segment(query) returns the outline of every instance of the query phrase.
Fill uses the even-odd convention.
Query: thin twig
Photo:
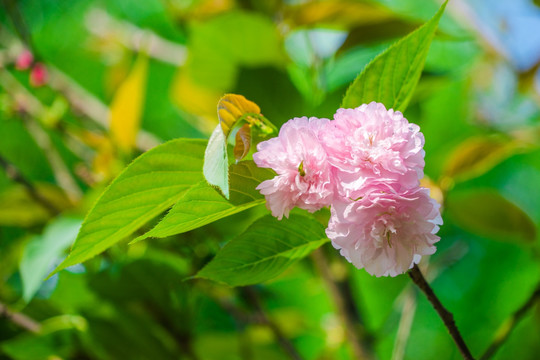
[[[185,46],[168,40],[147,29],[140,28],[129,22],[118,19],[112,16],[106,11],[99,8],[93,8],[86,14],[85,21],[86,28],[94,35],[107,41],[113,39],[125,47],[136,52],[145,52],[151,57],[175,66],[180,66],[184,64],[187,58],[187,50]]]
[[[266,314],[256,291],[251,287],[245,287],[241,289],[246,300],[253,308],[256,312],[257,317],[259,322],[267,325],[278,341],[279,344],[285,352],[292,359],[297,360],[301,360],[303,359],[294,346],[290,341],[283,333],[279,326],[269,318]]]
[[[404,357],[407,344],[416,311],[416,296],[411,287],[407,286],[403,295],[401,315],[395,340],[391,360],[402,360]]]
[[[94,123],[107,130],[109,129],[110,111],[109,107],[70,77],[51,64],[46,64],[49,75],[49,79],[47,85],[54,90],[62,94],[70,104],[72,108]],[[19,101],[22,101],[25,109],[33,116],[40,120],[46,112],[46,107],[38,100],[23,86],[15,81],[15,78],[6,71],[0,72],[2,82],[6,91]],[[159,138],[147,131],[140,129],[137,135],[136,145],[139,150],[146,151],[156,146],[162,142]],[[0,32],[0,43],[5,46],[9,47],[21,45],[19,41],[3,27]],[[32,49],[34,57],[40,56]]]
[[[7,306],[0,302],[0,319],[5,318],[22,328],[30,332],[35,333],[39,333],[41,330],[41,324],[27,316],[21,313],[15,312],[8,309]]]
[[[23,100],[24,104],[24,110],[23,115],[30,114],[30,120],[25,122],[26,127],[34,140],[43,151],[52,169],[57,184],[65,190],[70,200],[75,201],[79,200],[82,196],[82,192],[60,155],[52,143],[49,135],[41,126],[38,122],[42,117],[45,112],[45,108],[38,99],[28,92],[24,86],[18,82],[16,78],[7,71],[0,71],[0,85],[15,99]]]
[[[491,358],[508,338],[516,326],[525,315],[540,299],[540,283],[536,289],[525,303],[500,326],[493,341],[487,349],[485,353],[480,357],[480,360],[485,360]]]
[[[457,346],[464,359],[469,360],[474,360],[474,359],[456,326],[453,316],[442,304],[435,294],[430,286],[425,279],[416,263],[408,273],[413,281],[424,293],[444,323]]]
[[[17,168],[7,160],[0,155],[0,167],[2,167],[9,178],[15,182],[23,186],[26,191],[31,198],[41,205],[53,216],[58,215],[61,211],[52,203],[46,198],[41,195],[31,182],[27,180]]]
[[[347,306],[347,302],[345,300],[345,296],[336,282],[331,273],[325,256],[321,249],[316,249],[311,255],[314,262],[329,291],[338,313],[341,322],[344,326],[346,335],[355,359],[372,359],[371,351],[368,348],[367,334],[362,324],[358,321],[354,322],[353,319],[359,317],[351,311],[351,306]],[[354,304],[354,300],[348,301]]]

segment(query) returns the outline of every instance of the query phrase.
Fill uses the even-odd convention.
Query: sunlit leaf
[[[136,142],[136,137],[140,127],[142,111],[145,97],[148,60],[146,56],[140,55],[130,73],[118,89],[112,101],[110,108],[110,132],[113,140],[122,151],[129,151],[134,147]]]
[[[82,221],[74,218],[59,218],[45,228],[43,235],[34,237],[26,246],[23,252],[20,264],[20,270],[23,286],[23,299],[28,303],[43,283],[43,280],[47,275],[56,261],[61,260],[63,252],[74,242],[80,227]]]
[[[230,166],[230,201],[226,200],[211,186],[204,181],[193,187],[178,201],[164,218],[150,231],[134,241],[138,241],[150,237],[160,238],[170,236],[192,230],[212,222],[264,203],[264,198],[255,188],[263,181],[272,177],[274,173],[270,170],[257,167],[253,161],[244,161]]]
[[[291,215],[289,219],[280,221],[269,215],[256,221],[243,233],[225,245],[212,261],[203,268],[196,276],[235,286],[255,284],[268,280],[278,275],[294,262],[304,257],[327,241],[323,226],[313,218],[301,215]]]
[[[446,3],[444,3],[434,17],[422,26],[390,47],[371,61],[350,86],[342,102],[342,108],[353,108],[372,101],[381,102],[388,108],[401,111],[405,109],[413,93],[415,87],[420,77],[425,60],[439,21],[444,11]]]
[[[524,211],[514,204],[496,192],[491,190],[478,190],[449,195],[446,204],[447,210],[452,219],[461,227],[475,234],[502,241],[511,242],[523,242],[528,243],[536,240],[536,228],[534,223]]]
[[[445,176],[461,180],[465,180],[482,175],[512,154],[515,150],[514,144],[503,138],[482,136],[480,137],[473,137],[466,140],[459,145],[450,155],[447,161],[444,173]]]
[[[59,265],[51,275],[67,267],[84,261],[102,252],[133,233],[147,222],[167,209],[178,201],[189,188],[203,180],[202,170],[203,154],[206,142],[201,140],[177,139],[158,146],[142,155],[132,162],[111,184],[100,197],[83,222],[81,229],[68,257]]]

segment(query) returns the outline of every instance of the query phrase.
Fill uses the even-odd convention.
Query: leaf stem
[[[464,359],[469,360],[474,360],[474,359],[460,333],[455,323],[453,316],[442,304],[435,294],[430,286],[425,279],[416,263],[408,273],[413,281],[425,295],[443,321]]]
[[[485,352],[480,358],[480,360],[486,360],[492,357],[507,339],[519,322],[525,315],[540,299],[540,283],[535,290],[524,304],[503,323],[499,328],[492,342]]]

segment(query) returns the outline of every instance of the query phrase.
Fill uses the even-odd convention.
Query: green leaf
[[[207,73],[215,68],[214,64],[226,59],[236,64],[250,67],[279,64],[285,60],[281,44],[281,37],[272,20],[265,16],[254,12],[241,11],[235,10],[223,14],[202,22],[192,22],[190,29],[190,48],[191,54],[196,60],[198,74],[197,78],[206,78],[209,83],[220,81],[219,77],[229,74]],[[220,75],[217,80],[214,75]]]
[[[536,228],[534,223],[524,211],[514,204],[506,199],[498,193],[492,190],[477,190],[448,195],[446,204],[448,213],[457,225],[472,233],[493,239],[512,243],[517,242],[526,243],[533,242],[536,238]]]
[[[73,218],[59,218],[47,226],[42,236],[36,236],[27,244],[23,252],[20,264],[20,271],[23,287],[23,299],[28,303],[40,287],[44,279],[56,261],[63,258],[62,253],[74,242],[81,225],[82,220]]]
[[[152,230],[132,241],[136,242],[149,237],[161,238],[186,232],[255,206],[264,203],[264,198],[255,188],[264,180],[271,178],[275,174],[271,170],[257,167],[253,161],[244,161],[230,166],[230,175],[231,197],[229,202],[211,186],[204,181],[191,188],[174,206],[164,218]]]
[[[402,111],[406,108],[421,74],[426,57],[440,19],[446,6],[446,1],[432,19],[416,30],[391,46],[368,64],[347,90],[341,106],[345,108],[352,108],[374,101],[383,103],[387,108]]]
[[[54,271],[51,275],[67,267],[84,261],[102,252],[133,233],[147,222],[177,202],[189,188],[203,180],[202,170],[204,148],[207,142],[201,140],[177,139],[158,146],[142,155],[135,160],[114,180],[97,201],[86,217],[70,254]]]
[[[278,275],[294,262],[306,256],[312,251],[328,241],[323,226],[313,218],[301,215],[291,215],[289,219],[280,221],[269,215],[258,219],[242,234],[225,245],[212,261],[203,268],[195,277],[204,278],[227,284],[231,286],[240,286],[261,283]]]

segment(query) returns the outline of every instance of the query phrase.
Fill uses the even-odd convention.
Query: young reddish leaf
[[[238,161],[242,160],[248,153],[251,147],[251,128],[249,124],[244,124],[238,131],[236,135],[235,144],[233,152],[234,152],[235,160]]]
[[[248,117],[256,117],[261,114],[260,109],[257,104],[248,100],[243,95],[228,94],[221,98],[218,104],[218,117],[224,134],[227,139],[232,129],[239,120],[244,119],[248,120]]]
[[[230,134],[235,125],[245,120],[249,128],[254,127],[263,134],[267,135],[278,131],[261,113],[260,108],[254,102],[247,100],[243,95],[228,94],[221,98],[218,104],[218,113],[219,123],[212,134],[205,153],[203,172],[205,177],[209,184],[217,186],[226,198],[229,199],[229,187],[227,145],[227,141]],[[238,149],[235,148],[235,157],[241,156],[240,159],[245,156],[249,150],[251,134],[249,131],[240,129],[240,141],[243,144],[237,145]]]

